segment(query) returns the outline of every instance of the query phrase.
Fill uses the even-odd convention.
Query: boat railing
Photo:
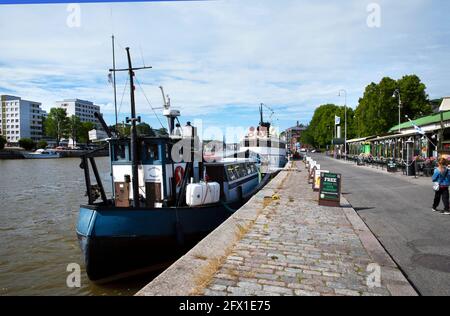
[[[88,197],[88,204],[93,205],[96,200],[101,197],[103,203],[108,205],[108,201],[98,170],[94,157],[95,153],[99,151],[103,150],[108,146],[106,145],[99,148],[92,150],[85,154],[81,155],[81,162],[80,166],[84,171],[85,180],[86,188],[86,194]],[[94,174],[95,179],[97,183],[92,185],[91,181],[89,163],[91,164],[92,170]]]

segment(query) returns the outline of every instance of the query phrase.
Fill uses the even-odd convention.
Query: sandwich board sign
[[[325,170],[321,170],[319,169],[315,171],[314,179],[313,184],[313,190],[317,192],[318,191],[320,190],[321,177],[321,173],[329,173],[329,171]]]
[[[320,165],[319,165],[315,163],[313,167],[311,168],[309,172],[309,176],[308,183],[314,185],[314,180],[316,171],[319,170],[320,170]]]
[[[336,207],[340,207],[341,187],[341,174],[332,173],[322,171],[320,177],[319,200],[319,205],[324,206]]]
[[[309,172],[311,172],[311,171],[317,164],[317,162],[313,160],[310,162],[309,168]]]

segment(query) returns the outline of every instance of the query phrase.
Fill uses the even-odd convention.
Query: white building
[[[9,143],[17,143],[22,138],[30,138],[36,141],[40,140],[42,136],[42,117],[45,113],[41,108],[41,103],[32,101],[24,100],[17,96],[5,95],[0,95],[0,135],[3,135]]]
[[[97,128],[101,128],[101,126],[97,120],[94,115],[95,111],[100,113],[100,106],[94,104],[93,102],[84,100],[76,99],[64,99],[66,100],[56,102],[56,107],[66,109],[67,116],[70,117],[73,115],[78,116],[82,122],[91,122],[95,124]]]

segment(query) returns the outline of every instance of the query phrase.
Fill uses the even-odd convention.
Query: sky
[[[159,85],[170,95],[172,107],[181,110],[181,123],[202,119],[204,126],[214,126],[222,129],[232,126],[256,126],[259,120],[258,106],[265,103],[275,114],[266,109],[266,118],[281,130],[295,125],[297,121],[305,124],[309,122],[317,106],[329,103],[343,105],[345,100],[337,94],[342,89],[347,90],[347,105],[355,108],[367,85],[387,76],[397,79],[408,74],[417,74],[426,85],[431,99],[450,95],[450,32],[450,2],[446,0],[329,0],[315,1],[293,0],[217,0],[211,1],[81,4],[78,19],[73,19],[73,9],[66,4],[34,5],[0,5],[0,94],[18,95],[25,99],[41,102],[46,110],[54,106],[55,101],[70,98],[90,100],[99,105],[108,123],[114,123],[113,89],[106,76],[112,63],[111,34],[116,36],[116,67],[126,67],[126,46],[130,47],[134,66],[151,65],[153,69],[136,71],[136,97],[138,114],[155,129],[162,126],[150,107],[161,107],[163,103]],[[117,96],[120,122],[129,115],[130,100],[125,73],[117,73]],[[156,110],[163,127],[167,125],[160,108]]]

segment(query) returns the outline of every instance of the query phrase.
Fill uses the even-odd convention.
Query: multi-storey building
[[[301,145],[300,141],[301,135],[306,129],[306,127],[297,121],[297,125],[286,130],[286,137],[287,145],[286,143],[287,148],[286,148],[288,153],[292,154],[300,150]]]
[[[41,108],[41,103],[32,101],[24,100],[20,97],[8,95],[0,95],[0,134],[4,136],[9,143],[17,143],[22,138],[30,138],[36,141],[40,140],[42,136],[42,117],[45,113]]]
[[[80,118],[81,122],[91,122],[95,124],[100,129],[101,127],[94,115],[95,111],[100,113],[100,106],[94,104],[93,102],[84,100],[76,99],[64,99],[66,100],[56,102],[56,107],[62,108],[66,109],[67,116],[70,117],[74,115]]]

